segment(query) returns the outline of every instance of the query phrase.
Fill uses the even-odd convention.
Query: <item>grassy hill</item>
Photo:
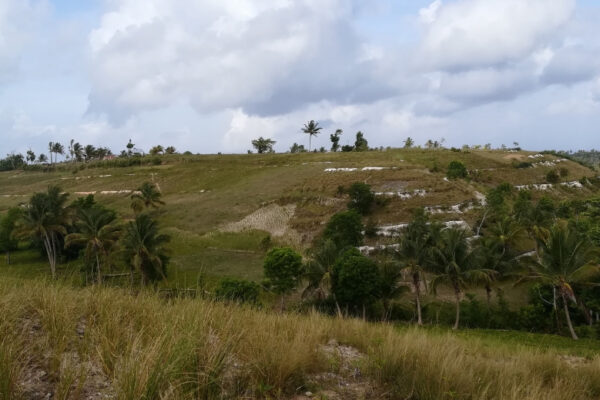
[[[98,201],[117,210],[125,218],[131,217],[129,191],[134,190],[147,180],[158,184],[166,204],[158,213],[159,222],[173,238],[170,285],[194,286],[200,277],[210,283],[217,277],[228,276],[257,280],[262,279],[262,262],[267,244],[288,244],[300,250],[307,248],[331,215],[345,208],[348,199],[338,193],[338,187],[364,181],[385,198],[385,206],[379,207],[367,222],[377,226],[393,225],[407,222],[413,209],[420,206],[435,207],[435,218],[446,221],[462,219],[473,226],[480,210],[465,208],[471,203],[476,204],[487,190],[505,181],[513,185],[543,184],[548,171],[561,168],[568,174],[561,179],[566,183],[595,175],[593,171],[579,164],[550,155],[536,155],[530,152],[494,151],[477,150],[457,152],[448,150],[394,149],[360,153],[318,153],[247,155],[166,156],[159,159],[161,164],[119,168],[114,161],[92,163],[88,165],[60,164],[51,171],[13,171],[0,173],[0,212],[27,200],[33,192],[45,190],[48,185],[59,185],[74,198],[94,193]],[[533,190],[534,196],[548,195],[558,199],[579,198],[593,195],[594,187],[572,188],[556,184],[551,190]],[[451,160],[461,160],[470,171],[471,180],[445,180],[446,169]],[[43,259],[34,254],[24,254],[16,261],[23,260],[22,269],[37,270]],[[369,244],[385,243],[385,238],[369,239]],[[531,163],[531,168],[516,168],[518,163]],[[338,168],[356,170],[327,172]]]

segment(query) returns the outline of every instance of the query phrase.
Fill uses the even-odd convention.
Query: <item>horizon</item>
[[[107,146],[117,155],[131,137],[138,148],[148,149],[158,144],[201,154],[240,154],[251,148],[251,140],[261,136],[276,140],[275,151],[286,152],[293,143],[307,145],[308,139],[300,130],[307,120],[317,120],[324,129],[313,142],[313,148],[330,147],[329,135],[339,128],[344,130],[340,145],[352,144],[355,132],[363,131],[371,147],[400,147],[409,135],[419,144],[444,138],[446,147],[491,143],[494,148],[518,142],[524,150],[590,150],[597,147],[595,127],[600,124],[600,48],[595,43],[600,5],[590,0],[527,1],[511,0],[396,1],[379,0],[366,4],[354,0],[296,1],[279,0],[268,5],[255,0],[202,1],[126,0],[75,2],[64,0],[0,0],[0,107],[1,155],[26,152],[47,153],[47,142],[68,143],[71,138],[84,145]]]

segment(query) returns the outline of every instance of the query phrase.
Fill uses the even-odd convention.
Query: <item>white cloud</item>
[[[429,18],[421,18],[424,23],[424,35],[419,54],[421,62],[432,69],[449,69],[478,68],[510,62],[529,55],[541,46],[546,44],[546,40],[570,19],[575,6],[575,0],[459,0],[441,6],[435,3],[426,11],[421,12]]]

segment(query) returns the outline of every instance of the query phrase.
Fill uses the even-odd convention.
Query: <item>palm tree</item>
[[[59,237],[67,234],[66,227],[70,222],[70,209],[65,206],[68,196],[66,193],[61,193],[61,189],[56,186],[50,186],[46,193],[37,193],[32,196],[24,212],[17,231],[18,237],[25,238],[37,238],[42,240],[48,259],[50,266],[52,277],[56,279],[56,267],[58,255]]]
[[[395,255],[402,265],[402,270],[408,272],[411,278],[411,284],[413,287],[417,317],[417,325],[423,325],[420,298],[421,286],[424,281],[423,273],[429,257],[430,251],[435,242],[436,233],[441,229],[439,224],[430,225],[424,209],[420,209],[415,214],[412,221],[405,229],[401,237],[398,250],[395,251]]]
[[[65,248],[69,247],[73,245],[80,245],[85,247],[85,257],[88,262],[94,261],[96,265],[97,282],[102,284],[102,274],[101,261],[106,261],[110,251],[114,246],[119,237],[120,228],[113,223],[116,219],[116,215],[112,212],[99,207],[93,207],[89,209],[81,209],[78,214],[78,221],[74,224],[77,229],[77,233],[68,234],[65,239]]]
[[[516,259],[508,255],[500,241],[493,237],[485,237],[478,240],[475,250],[477,254],[477,264],[481,267],[489,270],[494,271],[494,277],[497,278],[504,276],[509,272],[516,263]],[[491,307],[491,296],[493,288],[493,279],[483,281],[486,294],[488,309]]]
[[[456,304],[456,317],[453,329],[458,329],[460,317],[460,299],[462,292],[472,284],[483,282],[487,282],[493,279],[496,273],[493,270],[485,268],[480,268],[476,261],[476,254],[470,247],[467,240],[466,233],[463,229],[453,228],[442,231],[435,247],[432,248],[432,256],[430,260],[430,267],[435,274],[431,282],[431,288],[434,294],[437,292],[437,288],[441,283],[445,283],[451,286],[454,291]]]
[[[149,150],[149,154],[154,155],[162,154],[164,153],[164,149],[162,145],[156,145]]]
[[[138,189],[136,193],[132,194],[131,199],[132,200],[131,207],[135,213],[140,213],[145,208],[157,208],[161,205],[165,204],[161,199],[162,195],[155,184],[148,182],[144,182]]]
[[[133,275],[135,271],[139,271],[141,278],[141,283],[144,284],[150,281],[154,281],[166,279],[166,268],[168,261],[167,250],[164,245],[169,242],[170,238],[168,235],[160,234],[158,224],[147,214],[138,214],[135,219],[127,224],[124,230],[120,245],[125,260],[130,267],[131,271],[131,279],[133,284]]]
[[[311,140],[312,136],[317,136],[322,129],[322,127],[320,127],[318,123],[313,120],[312,120],[305,124],[302,130],[304,133],[309,135],[309,153],[311,150]]]
[[[331,294],[331,281],[332,269],[340,253],[340,250],[333,240],[326,239],[312,249],[310,253],[310,260],[306,263],[305,270],[305,274],[308,284],[302,295],[305,297],[311,295],[321,300],[323,300]]]
[[[96,148],[92,145],[86,145],[84,149],[85,156],[85,160],[86,162],[89,161],[95,157],[96,157]]]
[[[54,142],[50,142],[48,143],[48,147],[50,158],[50,164],[54,163],[53,162],[52,153],[53,155],[54,149]]]
[[[38,157],[38,162],[41,163],[46,163],[48,159],[46,155],[42,153]]]
[[[31,163],[35,162],[36,158],[36,156],[34,152],[30,149],[27,152],[26,160],[30,163]]]
[[[57,142],[56,141],[53,145],[53,151],[55,154],[55,160],[53,161],[57,162],[57,158],[58,154],[63,155],[64,155],[64,147],[61,143]]]
[[[576,301],[573,284],[578,283],[587,283],[592,278],[600,275],[600,268],[596,262],[597,249],[593,247],[587,238],[574,230],[563,225],[555,224],[544,236],[538,237],[540,255],[539,260],[531,260],[528,271],[521,280],[535,280],[552,285],[554,294],[553,309],[557,311],[556,298],[561,297],[563,304],[565,316],[572,338],[577,340],[578,338],[573,328],[568,307],[568,300]]]

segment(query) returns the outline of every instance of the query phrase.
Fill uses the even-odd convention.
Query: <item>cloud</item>
[[[430,7],[421,11],[424,33],[418,54],[420,62],[426,67],[431,69],[454,70],[489,67],[514,61],[527,56],[549,40],[556,31],[569,21],[574,10],[575,0],[485,0],[460,0],[442,5],[435,1]]]

